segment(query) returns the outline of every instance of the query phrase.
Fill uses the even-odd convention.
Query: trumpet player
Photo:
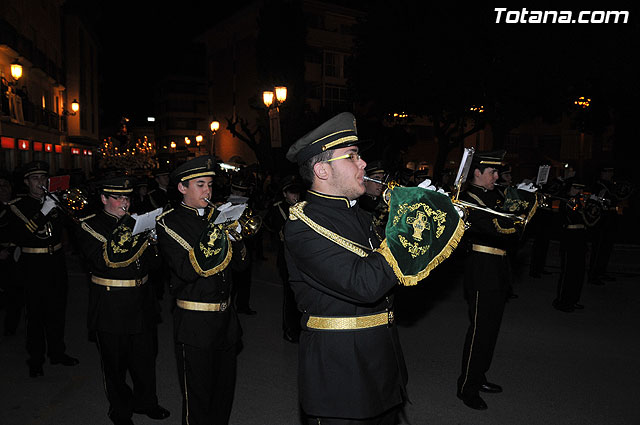
[[[236,358],[241,332],[236,310],[230,302],[232,288],[231,269],[243,266],[246,252],[242,242],[234,239],[224,224],[215,224],[215,219],[219,211],[210,208],[215,162],[211,156],[199,156],[179,166],[171,173],[170,180],[177,188],[182,197],[182,203],[157,218],[158,243],[161,253],[171,272],[169,290],[176,300],[174,312],[174,333],[175,351],[182,396],[182,423],[191,425],[228,423],[231,411],[236,377]],[[230,224],[237,231],[237,221]]]
[[[48,186],[49,164],[44,161],[34,161],[25,165],[23,174],[24,182],[29,191],[27,196],[18,198],[9,203],[11,241],[18,247],[19,255],[16,266],[16,278],[22,280],[25,290],[25,301],[27,316],[27,344],[29,376],[34,378],[43,375],[43,364],[47,355],[52,365],[59,364],[67,366],[76,366],[80,361],[66,354],[64,335],[68,280],[62,241],[63,225],[63,218],[53,198],[46,196],[43,186]]]
[[[586,260],[588,231],[583,214],[584,207],[580,199],[582,193],[584,189],[584,185],[572,182],[567,190],[567,198],[560,200],[559,211],[561,226],[560,242],[561,270],[557,288],[557,295],[552,304],[555,309],[568,313],[585,307],[579,301],[586,272]]]
[[[166,419],[170,412],[158,404],[156,389],[156,300],[149,276],[150,270],[158,266],[159,261],[153,249],[147,249],[150,241],[147,233],[131,235],[135,221],[128,213],[133,189],[132,182],[128,176],[122,176],[103,181],[100,185],[100,198],[103,205],[102,211],[82,219],[78,237],[80,247],[91,275],[89,289],[88,328],[95,334],[101,362],[105,391],[109,403],[108,416],[115,425],[131,425],[133,413],[144,414],[153,419]],[[133,389],[126,382],[127,371],[132,379]]]
[[[471,209],[468,218],[471,228],[464,233],[471,251],[466,259],[464,281],[464,292],[470,320],[463,348],[461,373],[457,383],[457,395],[467,407],[478,410],[487,409],[487,405],[478,393],[502,393],[502,386],[489,382],[486,376],[490,367],[511,282],[510,264],[507,252],[511,240],[518,237],[520,230],[511,219],[499,217],[484,211]],[[496,209],[500,198],[495,186],[498,175],[499,167],[503,162],[505,151],[475,153],[469,172],[468,188],[459,196],[462,200],[492,209]]]

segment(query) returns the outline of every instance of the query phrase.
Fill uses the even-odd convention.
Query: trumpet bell
[[[247,208],[243,213],[238,222],[242,228],[241,232],[243,237],[251,237],[255,235],[259,230],[262,224],[262,217],[253,213],[251,209]]]
[[[65,191],[62,195],[62,201],[67,208],[73,212],[77,212],[81,211],[88,206],[88,201],[86,196],[81,189],[77,188],[73,188]]]

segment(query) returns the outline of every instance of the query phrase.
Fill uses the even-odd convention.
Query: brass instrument
[[[473,209],[482,211],[505,218],[510,219],[517,223],[526,224],[526,218],[512,214],[494,210],[490,208],[481,206],[460,200],[455,197],[451,199],[451,200],[454,205],[462,208],[464,212],[464,216],[463,221],[466,221],[469,209]],[[390,194],[394,187],[405,187],[393,181],[386,183],[379,180],[370,178],[365,176],[363,179],[376,183],[387,186],[382,196],[385,203],[389,204]]]
[[[86,196],[81,189],[77,188],[68,189],[60,192],[59,197],[50,192],[45,186],[41,186],[46,196],[50,197],[55,202],[56,206],[70,217],[73,221],[79,222],[75,214],[83,210],[87,207],[89,203]]]
[[[241,229],[239,233],[236,229],[229,228],[227,229],[231,236],[238,241],[244,238],[248,238],[256,235],[262,224],[262,217],[254,213],[251,209],[246,207],[238,220]],[[205,201],[214,209],[220,206],[215,204],[205,197]]]

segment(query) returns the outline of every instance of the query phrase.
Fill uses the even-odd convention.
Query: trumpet
[[[75,216],[76,213],[86,208],[89,203],[85,194],[78,188],[67,189],[61,192],[61,200],[47,189],[45,186],[41,186],[46,196],[50,197],[55,202],[56,206],[70,217],[74,221],[78,222],[78,220]]]
[[[464,212],[464,218],[468,217],[468,210],[473,209],[486,212],[487,213],[495,215],[512,220],[517,223],[526,223],[526,218],[512,214],[494,210],[490,208],[481,206],[464,201],[454,198],[450,199],[454,205],[462,208]],[[387,187],[383,193],[382,197],[386,204],[389,205],[390,193],[395,187],[405,187],[393,181],[387,183],[365,176],[364,180],[383,185]]]
[[[256,235],[262,224],[262,217],[256,214],[249,208],[245,208],[242,214],[238,220],[238,223],[242,229],[239,232],[234,229],[228,229],[229,233],[238,241],[244,238],[248,238]],[[205,201],[214,209],[219,206],[210,201],[210,199],[204,198]]]

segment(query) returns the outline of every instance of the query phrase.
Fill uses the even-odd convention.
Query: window
[[[328,110],[333,111],[338,111],[343,110],[348,107],[349,103],[347,97],[347,89],[343,87],[333,86],[325,86],[324,97],[324,105]]]
[[[343,75],[342,68],[343,70],[343,59],[342,55],[337,54],[328,52],[325,52],[324,74],[328,77],[332,77],[341,78]]]

